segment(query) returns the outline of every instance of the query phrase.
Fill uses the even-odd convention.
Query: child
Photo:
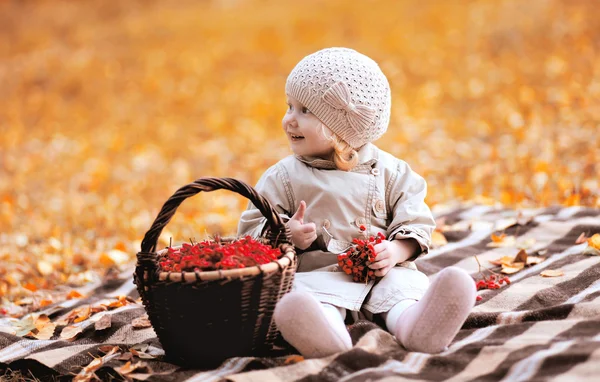
[[[461,269],[451,267],[441,270],[430,286],[427,276],[417,270],[412,261],[427,252],[435,222],[425,201],[427,183],[405,163],[370,143],[385,134],[389,122],[391,99],[388,81],[376,63],[366,56],[348,48],[328,48],[307,56],[298,63],[286,80],[287,108],[281,124],[295,155],[284,158],[265,172],[256,186],[256,190],[267,198],[289,225],[292,242],[300,255],[293,290],[280,300],[274,312],[275,323],[285,339],[307,358],[326,356],[351,349],[352,343],[344,322],[347,311],[382,315],[388,329],[404,347],[412,351],[434,353],[442,351],[454,338],[475,302],[476,293],[473,279]],[[352,238],[373,236],[381,232],[387,239],[374,247],[377,254],[375,262],[369,265],[381,279],[377,282],[357,283],[337,267],[337,255],[352,246]],[[237,234],[260,236],[265,228],[265,219],[251,203],[241,218]]]

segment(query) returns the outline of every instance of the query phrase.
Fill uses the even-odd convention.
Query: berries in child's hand
[[[375,261],[376,255],[374,247],[374,244],[378,244],[385,240],[385,236],[379,232],[376,237],[371,236],[366,240],[359,239],[357,238],[353,239],[354,246],[345,253],[338,255],[338,264],[345,273],[352,276],[353,281],[358,282],[367,282],[376,278],[375,271],[368,268],[369,264]]]

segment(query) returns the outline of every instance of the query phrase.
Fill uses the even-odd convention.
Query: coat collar
[[[358,151],[359,163],[355,169],[360,169],[366,167],[370,168],[377,162],[378,158],[378,148],[371,143],[367,143],[362,147]],[[300,161],[306,164],[311,167],[319,169],[336,169],[335,163],[333,161],[320,158],[303,156],[296,155],[295,157]]]

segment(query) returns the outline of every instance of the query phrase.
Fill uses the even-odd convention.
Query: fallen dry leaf
[[[12,323],[16,330],[15,335],[21,337],[30,335],[31,332],[36,329],[35,323],[36,321],[36,316],[33,314],[28,314],[20,320]]]
[[[122,252],[126,252],[127,250],[126,244],[124,242],[120,241],[116,244],[115,243],[115,248],[113,248]]]
[[[139,351],[144,352],[149,348],[149,344],[141,343],[140,344],[136,344],[132,346],[129,350],[133,352],[134,351]]]
[[[24,285],[23,283],[23,288],[24,288],[33,292],[37,291],[38,290],[37,286],[31,283],[25,283]]]
[[[514,257],[510,256],[504,256],[500,258],[493,260],[489,260],[487,261],[497,266],[500,265],[505,265],[503,264],[509,265],[513,263]]]
[[[544,257],[536,256],[528,256],[527,258],[526,265],[535,265],[540,263],[544,261],[545,259]]]
[[[114,301],[105,306],[109,309],[115,309],[129,304],[130,302],[127,296],[123,295],[119,296],[117,296],[117,301]]]
[[[285,359],[284,364],[288,365],[289,364],[293,364],[304,361],[305,359],[303,356],[299,355],[290,355]]]
[[[137,363],[131,363],[133,362],[129,361],[127,363],[120,367],[114,369],[122,375],[126,376],[138,370],[142,370],[149,374],[152,372],[150,368],[145,362],[141,361],[135,362]]]
[[[529,256],[525,250],[521,249],[514,258],[510,256],[504,256],[498,259],[494,260],[489,260],[489,262],[493,264],[502,266],[501,272],[507,274],[512,274],[522,270],[525,266],[529,266],[537,264],[545,260],[545,258],[537,256]]]
[[[103,346],[99,346],[98,349],[99,350],[104,353],[113,353],[119,351],[120,348],[118,346],[110,345],[101,345]],[[115,349],[116,348],[118,349]]]
[[[91,307],[90,305],[86,305],[84,306],[79,308],[75,310],[75,314],[73,320],[74,323],[78,323],[88,319],[90,317],[91,313]]]
[[[95,375],[95,371],[99,369],[103,364],[102,359],[96,358],[86,366],[73,378],[72,382],[88,382],[94,380],[99,380],[99,378]]]
[[[600,256],[600,250],[590,246],[587,246],[582,253],[586,255],[595,256]]]
[[[45,307],[52,304],[53,302],[54,301],[50,298],[46,299],[44,299],[40,300],[40,307]]]
[[[513,263],[510,265],[503,265],[501,269],[501,272],[505,274],[513,274],[517,272],[518,272],[524,268],[525,264],[521,262],[517,262],[519,263]]]
[[[502,247],[511,247],[516,245],[516,239],[514,236],[510,235],[506,236],[506,235],[501,238],[500,237],[496,237],[497,242],[492,239],[492,241],[486,245],[488,246],[486,247],[491,247],[495,248]]]
[[[594,234],[593,236],[589,238],[585,238],[585,242],[586,241],[588,245],[587,245],[582,253],[586,255],[595,256],[600,256],[600,234]]]
[[[149,344],[137,344],[132,347],[129,350],[133,355],[143,359],[154,359],[156,354],[150,354],[149,350],[153,352],[157,352],[155,348],[150,348]]]
[[[59,325],[68,325],[72,323],[77,323],[82,322],[90,318],[94,314],[103,311],[107,311],[106,307],[100,306],[83,305],[70,311],[67,315],[60,319],[55,322]]]
[[[156,358],[154,356],[143,351],[139,351],[132,349],[130,349],[131,354],[142,359],[152,359]]]
[[[96,306],[92,306],[91,309],[91,313],[93,314],[108,310],[107,309],[107,307],[102,305],[98,305]]]
[[[74,382],[88,382],[94,380],[99,380],[95,374],[96,371],[106,363],[112,359],[117,357],[120,355],[118,346],[114,346],[107,354],[103,356],[98,358],[94,358],[89,364],[82,368],[82,369],[73,379]]]
[[[95,330],[104,330],[111,327],[112,322],[112,318],[110,314],[104,314],[99,320],[95,322]]]
[[[50,320],[45,314],[41,314],[35,321],[36,333],[32,335],[39,340],[47,340],[51,338],[54,334],[55,329],[57,325]]]
[[[60,336],[60,338],[64,340],[71,341],[75,339],[83,330],[83,327],[79,325],[76,326],[72,325],[71,326],[67,326],[62,329]]]
[[[124,352],[119,358],[119,360],[125,361],[129,361],[133,358],[133,354],[130,352]]]
[[[597,250],[600,250],[600,234],[597,233],[595,234],[587,240],[588,244],[588,246],[593,248]]]
[[[575,244],[580,244],[585,243],[588,239],[585,232],[582,232],[578,238],[576,239]]]
[[[101,253],[99,260],[100,264],[106,267],[117,266],[121,266],[127,264],[130,260],[129,256],[125,251],[114,249],[106,253]]]
[[[45,277],[51,275],[54,271],[54,266],[50,263],[46,261],[42,260],[38,262],[37,267],[38,271],[42,274],[41,275]]]
[[[67,300],[78,298],[80,298],[84,296],[76,290],[72,290],[66,295]]]
[[[564,274],[562,270],[556,269],[558,270],[545,270],[540,273],[541,276],[546,277],[556,277],[563,276]]]
[[[12,335],[16,335],[17,331],[16,327],[12,324],[17,321],[19,320],[14,319],[14,321],[6,321],[2,323],[0,323],[0,332],[7,333]]]
[[[135,319],[132,321],[132,325],[135,329],[139,329],[151,327],[151,323],[148,316],[144,315]]]
[[[492,242],[497,243],[499,243],[503,241],[506,236],[506,234],[502,233],[501,235],[497,235],[493,233],[492,232],[491,237]]]
[[[527,262],[528,257],[527,252],[523,249],[521,249],[514,258],[513,263],[522,263],[526,264]]]

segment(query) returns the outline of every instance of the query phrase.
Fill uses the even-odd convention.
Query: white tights
[[[403,312],[409,307],[418,302],[417,300],[411,299],[406,299],[399,302],[391,308],[389,312],[382,313],[382,317],[385,319],[386,327],[390,333],[396,333],[398,319]]]

